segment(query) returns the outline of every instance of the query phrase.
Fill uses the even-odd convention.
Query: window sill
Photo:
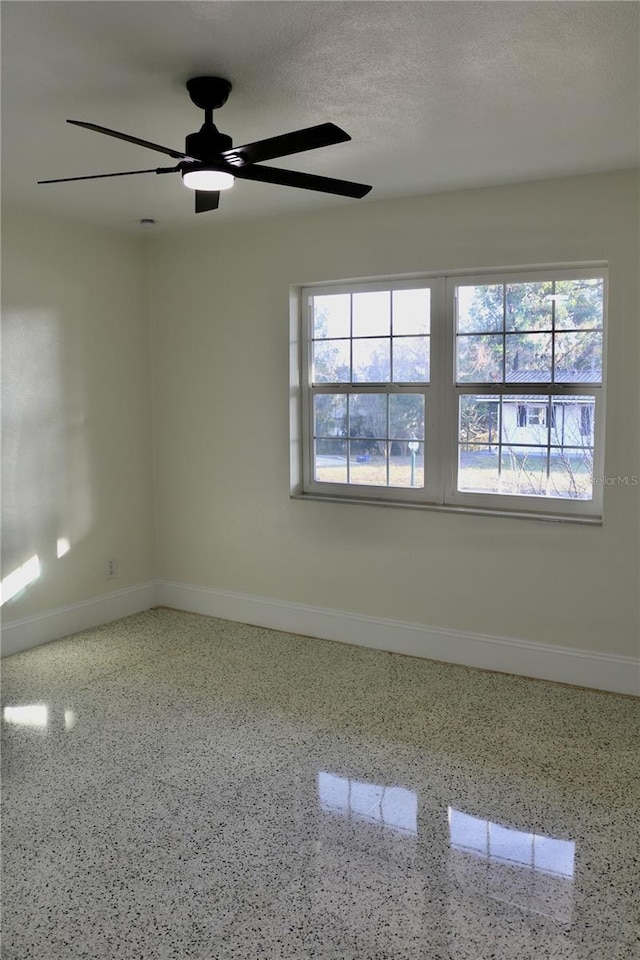
[[[567,523],[592,526],[603,526],[603,518],[594,516],[553,514],[541,512],[522,511],[453,505],[444,505],[432,503],[424,503],[393,501],[373,498],[343,497],[312,493],[290,493],[291,500],[324,502],[417,510],[454,514],[542,521],[549,521],[557,523]]]

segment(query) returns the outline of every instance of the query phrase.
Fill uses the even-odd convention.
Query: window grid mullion
[[[507,285],[503,283],[502,286],[502,338],[503,342],[502,359],[502,382],[506,383],[506,324],[506,289]]]
[[[346,396],[347,420],[346,432],[347,440],[346,444],[347,456],[347,484],[351,483],[351,395],[349,392]]]
[[[501,396],[499,400],[498,409],[498,478],[499,490],[502,483],[503,447],[503,431],[502,427],[503,421],[503,408],[504,398]]]
[[[347,410],[347,441],[346,445],[347,457],[347,484],[351,484],[351,391],[348,391],[346,400]],[[350,365],[349,369],[350,383],[351,387],[353,384],[353,302],[354,295],[350,292],[349,299],[350,311],[349,328],[350,340],[349,344],[350,356]]]
[[[550,393],[547,400],[546,427],[546,434],[547,438],[546,447],[546,493],[548,497],[551,481],[550,467],[551,445],[551,420],[552,398],[552,394]]]
[[[390,365],[389,372],[390,382],[393,383],[395,378],[394,373],[394,315],[393,317],[394,303],[393,292],[390,290]]]
[[[390,433],[391,435],[390,426],[390,394],[386,394],[386,441],[385,445],[386,449],[386,484],[388,488],[390,485]]]
[[[349,300],[350,304],[350,337],[349,341],[350,357],[350,364],[349,369],[350,383],[353,383],[353,339],[354,341],[353,332],[353,294],[350,294]]]
[[[555,383],[556,377],[555,355],[556,351],[556,281],[554,277],[552,281],[551,321],[552,328],[551,347],[551,379],[553,383]]]

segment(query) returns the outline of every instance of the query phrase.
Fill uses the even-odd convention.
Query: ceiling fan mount
[[[203,76],[193,78],[187,81],[186,86],[190,98],[197,107],[206,111],[218,109],[225,104],[233,86],[228,80],[218,77],[211,77]]]
[[[185,153],[204,163],[215,163],[222,153],[232,147],[232,138],[219,132],[213,121],[213,110],[218,109],[226,103],[231,89],[231,83],[223,78],[213,77],[195,77],[186,82],[186,87],[190,98],[195,105],[205,111],[205,122],[199,131],[187,136],[185,142]],[[183,172],[189,169],[189,164],[185,162]]]
[[[224,105],[232,89],[231,82],[221,77],[193,77],[186,84],[189,96],[194,104],[205,111],[205,120],[200,130],[187,136],[183,152],[88,122],[72,120],[66,122],[115,138],[123,140],[169,156],[178,162],[175,166],[151,169],[43,180],[38,183],[54,183],[150,173],[180,173],[184,184],[195,192],[195,213],[217,209],[221,191],[232,187],[236,179],[283,185],[346,197],[361,198],[371,191],[371,186],[327,177],[264,166],[261,162],[351,140],[344,130],[332,123],[326,123],[235,147],[230,136],[219,132],[213,121],[213,111]]]

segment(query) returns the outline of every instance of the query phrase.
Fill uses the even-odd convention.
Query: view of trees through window
[[[457,383],[523,382],[560,383],[601,382],[602,370],[603,284],[602,278],[462,286],[457,286]]]
[[[592,498],[597,396],[602,377],[604,292],[603,277],[561,278],[554,279],[494,282],[454,282],[454,351],[449,364],[449,388],[456,411],[457,428],[456,489],[465,492],[584,500]],[[425,431],[425,415],[437,398],[430,393],[435,375],[447,380],[446,370],[432,370],[432,323],[444,323],[444,317],[432,318],[431,287],[425,285],[389,284],[389,289],[320,292],[311,297],[309,358],[311,383],[312,477],[316,482],[384,487],[425,488],[427,466],[424,458],[431,434]],[[445,407],[436,411],[442,420]]]
[[[456,365],[458,384],[600,384],[602,375],[603,283],[602,278],[457,286]],[[459,398],[458,488],[463,491],[583,499],[592,497],[594,442],[594,396],[528,394],[521,392],[511,395],[462,394]]]
[[[425,384],[429,382],[430,364],[430,289],[420,288],[315,296],[313,308],[313,381],[319,384],[367,384],[367,390],[336,393],[316,393],[314,399],[315,478],[319,481],[380,486],[423,487],[424,481],[425,395],[406,388],[390,394],[369,388],[373,384]]]

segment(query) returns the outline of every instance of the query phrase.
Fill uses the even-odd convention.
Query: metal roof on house
[[[500,385],[501,389],[507,389],[512,384],[528,383],[554,388],[555,384],[541,381],[537,379],[539,375],[537,371],[525,370],[520,370],[509,374],[508,380]],[[497,402],[501,399],[508,403],[517,403],[533,401],[546,401],[548,394],[519,394],[512,396],[506,396],[502,394],[494,396],[484,396],[483,400],[487,402]],[[580,381],[564,381],[556,386],[560,389],[568,383],[577,387],[583,384],[601,384],[601,374],[596,371],[583,371],[579,373]],[[578,404],[594,403],[594,397],[588,396],[582,398],[574,394],[564,395],[554,395],[554,404]]]
[[[539,375],[538,371],[524,370],[520,370],[510,373],[507,381],[507,385],[511,383],[524,383],[522,382],[535,383],[545,382],[539,380]],[[579,378],[579,383],[601,383],[601,375],[600,371],[588,370],[586,371],[575,371],[575,376]],[[575,381],[570,381],[573,385]],[[569,381],[562,381],[564,383]]]
[[[562,395],[553,395],[553,402],[554,406],[559,404],[570,405],[580,405],[593,404],[595,400],[594,396]],[[547,402],[547,394],[542,394],[526,395],[520,394],[515,396],[502,397],[503,401],[510,403],[533,402],[537,401],[540,405],[541,400],[543,405]],[[496,402],[501,398],[499,397],[489,398]]]

